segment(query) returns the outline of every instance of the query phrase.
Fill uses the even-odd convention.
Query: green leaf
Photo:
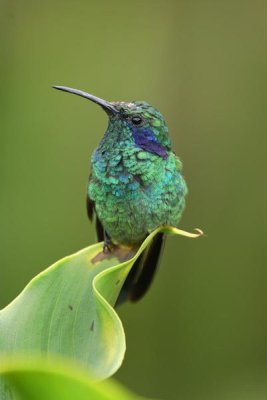
[[[21,360],[13,360],[6,362],[2,360],[0,368],[0,396],[1,400],[61,400],[141,400],[141,397],[135,395],[113,381],[109,381],[98,383],[91,380],[87,372],[76,366],[57,360],[47,361],[35,359],[30,361],[19,359]]]
[[[95,244],[59,261],[35,277],[26,287],[16,299],[0,312],[0,354],[9,356],[13,354],[20,354],[29,358],[38,355],[43,355],[48,358],[57,354],[77,361],[89,369],[92,376],[97,379],[104,379],[115,373],[122,363],[125,351],[125,337],[122,324],[117,314],[113,308],[122,286],[135,260],[159,231],[191,237],[197,237],[201,235],[201,231],[191,234],[172,227],[161,227],[150,234],[135,253],[128,248],[121,248],[104,255],[102,251],[102,243]]]

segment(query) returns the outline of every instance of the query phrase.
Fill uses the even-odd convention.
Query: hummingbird
[[[108,116],[108,126],[101,141],[92,155],[91,162],[91,170],[88,182],[87,193],[87,209],[88,217],[92,221],[94,217],[98,241],[104,242],[103,247],[103,252],[111,252],[114,246],[127,246],[132,249],[137,248],[147,236],[151,232],[160,226],[169,225],[177,227],[185,206],[185,197],[187,193],[187,186],[182,174],[182,163],[172,149],[167,125],[161,113],[151,105],[144,101],[126,101],[110,102],[83,91],[63,86],[52,86],[56,89],[83,97],[101,106]],[[163,247],[165,238],[164,233],[158,233],[154,238],[147,251],[142,253],[136,261],[124,283],[118,300],[119,304],[126,300],[137,301],[146,293],[153,279]]]

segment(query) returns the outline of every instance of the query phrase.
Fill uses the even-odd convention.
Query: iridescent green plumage
[[[92,157],[92,170],[88,186],[88,196],[94,202],[96,213],[113,242],[121,244],[134,244],[142,241],[146,235],[160,225],[166,224],[176,226],[180,219],[184,206],[184,197],[186,193],[186,186],[181,173],[182,166],[180,161],[171,150],[167,127],[160,113],[146,103],[117,103],[116,108],[123,106],[124,117],[119,113],[110,117],[109,125],[104,137]],[[141,129],[150,128],[168,153],[166,159],[150,151],[146,151],[142,148],[137,146],[132,134],[131,115],[142,115],[144,122]]]
[[[182,169],[182,163],[172,150],[167,126],[160,112],[145,102],[108,102],[78,90],[62,87],[56,88],[86,97],[102,106],[109,116],[109,124],[104,136],[92,157],[90,174],[87,193],[88,199],[88,215],[92,219],[93,213],[96,213],[99,238],[102,238],[102,231],[109,240],[106,244],[137,246],[148,234],[160,225],[168,225],[177,226],[181,217],[185,205],[186,185],[181,173]],[[155,264],[160,252],[161,240],[155,246],[153,253],[157,256],[150,254],[150,258]],[[131,286],[135,279],[135,275],[130,282]],[[155,265],[151,269],[154,271]]]

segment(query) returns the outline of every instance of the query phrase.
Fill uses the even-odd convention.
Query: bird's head
[[[106,112],[109,118],[109,124],[107,134],[110,132],[118,132],[118,141],[121,136],[122,132],[124,139],[127,138],[135,143],[137,147],[139,147],[146,151],[153,153],[165,159],[168,157],[168,152],[171,146],[166,123],[161,113],[151,105],[144,101],[122,102],[109,102],[88,93],[79,90],[61,86],[54,86],[54,88],[84,97],[101,106]]]

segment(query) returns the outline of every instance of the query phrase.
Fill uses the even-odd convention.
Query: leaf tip
[[[204,231],[198,228],[194,228],[195,233],[196,231],[197,237],[205,236],[207,235],[203,232]]]

